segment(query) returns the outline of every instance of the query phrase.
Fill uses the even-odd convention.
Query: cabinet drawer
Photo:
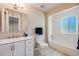
[[[31,47],[29,48],[30,47],[26,48],[26,51],[33,51],[35,49]]]
[[[30,48],[35,46],[31,43],[29,44],[25,44],[27,45],[25,46]]]
[[[32,39],[27,39],[26,42],[26,56],[33,56],[34,54],[34,40]]]
[[[33,44],[33,41],[26,41],[26,44]]]
[[[26,50],[26,56],[32,56],[34,53],[33,49],[30,49]]]
[[[28,39],[25,41],[35,41],[32,39]]]
[[[34,56],[34,54],[30,52],[29,52],[25,55],[28,56]]]
[[[34,41],[32,40],[26,40],[26,47],[34,47]]]

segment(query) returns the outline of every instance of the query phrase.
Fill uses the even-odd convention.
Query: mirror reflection
[[[9,16],[9,32],[19,32],[19,27],[18,29],[19,23],[19,19],[15,17]]]

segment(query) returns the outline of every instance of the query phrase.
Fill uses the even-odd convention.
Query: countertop
[[[21,37],[15,38],[11,38],[7,39],[9,38],[5,39],[0,39],[0,45],[7,44],[7,43],[11,43],[23,40],[32,39],[34,37],[28,36],[26,37]]]

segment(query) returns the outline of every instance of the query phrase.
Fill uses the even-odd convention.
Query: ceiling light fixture
[[[24,7],[24,4],[22,3],[18,3],[20,4],[14,3],[16,4],[12,4],[14,9],[22,9],[23,11]]]

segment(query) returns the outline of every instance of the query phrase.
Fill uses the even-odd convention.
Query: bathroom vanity
[[[33,53],[34,47],[34,38],[29,36],[27,37],[9,37],[12,36],[18,36],[20,35],[16,35],[18,33],[21,32],[22,32],[22,33],[27,31],[28,27],[27,29],[27,23],[28,25],[27,20],[27,14],[24,13],[17,10],[16,10],[9,8],[1,8],[0,6],[0,34],[4,33],[4,34],[3,36],[0,36],[0,52],[0,56],[8,56],[6,55],[11,56],[26,56],[24,55],[28,56],[26,55],[31,56],[35,54],[33,54],[34,52]],[[4,39],[1,39],[2,38],[6,37],[5,36],[7,37]],[[9,34],[5,35],[7,32]],[[12,35],[14,34],[12,33],[16,33],[15,35]]]
[[[1,8],[0,6],[0,56],[33,56],[34,54],[34,38],[29,36],[25,37],[22,37],[21,35],[21,37],[18,35],[16,34],[21,32],[22,35],[25,31],[25,33],[28,32],[27,28],[28,30],[28,25],[27,27],[28,23],[29,23],[27,18],[28,18],[26,13],[24,13],[18,10],[10,8],[6,8],[5,6],[5,8],[3,7]],[[15,36],[19,36],[19,37],[14,37]],[[5,39],[1,39],[4,38],[5,37]],[[15,33],[14,35],[12,34]],[[12,37],[10,37],[11,35]]]
[[[27,37],[20,37],[16,38],[4,39],[0,39],[0,56],[33,56],[34,54],[34,38],[29,36]]]

